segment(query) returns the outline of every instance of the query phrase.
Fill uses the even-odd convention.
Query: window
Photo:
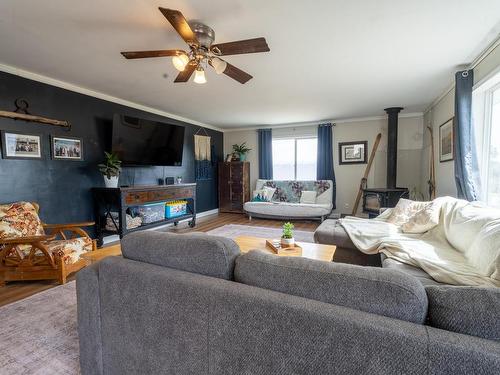
[[[317,138],[279,138],[272,141],[273,163],[273,179],[278,180],[316,180],[317,150]]]
[[[500,73],[499,73],[475,90],[473,98],[474,102],[474,121],[477,137],[476,141],[479,152],[479,160],[481,168],[481,184],[483,200],[489,205],[500,208]]]

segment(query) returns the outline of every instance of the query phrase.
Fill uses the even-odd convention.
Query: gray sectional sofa
[[[279,257],[255,251],[242,255],[233,240],[201,234],[180,235],[156,232],[138,232],[127,235],[122,242],[123,257],[110,257],[79,272],[77,276],[78,322],[81,374],[422,374],[497,374],[500,367],[500,344],[499,295],[497,290],[484,288],[472,298],[469,289],[438,286],[425,287],[415,277],[394,270],[317,261],[294,257]]]

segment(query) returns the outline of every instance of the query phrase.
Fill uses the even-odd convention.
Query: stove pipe
[[[392,107],[383,109],[388,115],[388,129],[387,152],[387,177],[386,182],[387,188],[391,189],[396,188],[397,168],[397,152],[398,130],[398,116],[399,112],[404,108],[401,107]]]

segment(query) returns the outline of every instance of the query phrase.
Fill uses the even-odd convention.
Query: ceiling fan
[[[270,52],[270,50],[264,37],[217,44],[212,44],[215,39],[215,32],[208,26],[198,21],[192,21],[188,22],[180,11],[158,7],[165,17],[189,46],[189,51],[176,50],[132,51],[120,53],[126,58],[130,59],[160,57],[172,57],[173,66],[180,71],[174,82],[187,82],[195,72],[194,82],[201,84],[206,82],[204,69],[209,65],[213,67],[217,74],[224,74],[243,84],[254,77],[221,59],[219,56],[264,52]]]

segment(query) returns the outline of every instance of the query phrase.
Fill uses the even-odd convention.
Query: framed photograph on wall
[[[454,118],[452,118],[443,123],[439,128],[439,158],[440,162],[450,161],[454,159]]]
[[[350,164],[367,164],[367,156],[368,148],[367,141],[354,141],[352,142],[339,142],[339,164],[343,165]]]
[[[79,161],[83,160],[83,143],[82,139],[78,138],[61,137],[55,136],[51,136],[51,154],[53,160],[66,160]]]
[[[28,134],[10,131],[1,131],[2,145],[2,154],[4,159],[42,159],[42,144],[41,146],[42,139],[40,135],[32,134]]]

